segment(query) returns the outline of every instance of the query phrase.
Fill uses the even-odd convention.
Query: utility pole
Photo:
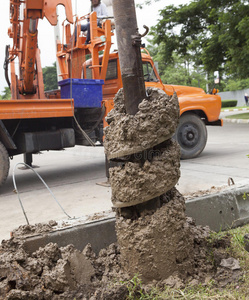
[[[138,110],[139,103],[146,97],[146,93],[143,75],[143,71],[141,53],[140,46],[141,48],[141,36],[138,32],[135,5],[134,0],[113,0],[113,8],[117,40],[123,85],[125,106],[127,114],[135,115]]]

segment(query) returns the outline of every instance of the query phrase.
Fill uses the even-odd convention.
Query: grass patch
[[[249,111],[248,113],[235,114],[235,115],[227,116],[224,118],[235,119],[242,119],[246,120],[249,119]]]
[[[243,272],[243,277],[240,281],[230,285],[228,285],[224,288],[218,287],[215,281],[211,279],[208,283],[191,286],[186,286],[183,288],[173,288],[166,286],[163,291],[156,288],[149,289],[149,291],[145,291],[142,287],[142,282],[137,275],[125,283],[129,293],[126,299],[129,300],[161,300],[168,299],[172,300],[174,299],[197,300],[216,300],[220,299],[243,300],[249,299],[249,253],[244,248],[244,235],[249,232],[249,223],[247,225],[226,231],[227,232],[212,233],[210,237],[211,240],[219,240],[228,233],[231,237],[231,247],[227,251],[231,252],[234,258],[239,260],[241,268]]]

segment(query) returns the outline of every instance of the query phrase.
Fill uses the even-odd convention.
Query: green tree
[[[200,87],[206,90],[206,85],[207,81],[206,79],[206,75],[201,66],[196,67],[188,56],[184,57],[179,56],[177,53],[173,53],[173,58],[170,62],[164,59],[163,50],[165,46],[162,42],[158,47],[152,45],[148,45],[148,49],[154,61],[158,62],[159,75],[164,83],[171,84],[184,85]]]
[[[141,9],[145,6],[143,5],[150,5],[154,2],[152,1],[157,2],[158,2],[161,0],[140,0],[139,3],[136,3],[136,6]]]
[[[189,4],[176,6],[170,5],[161,10],[159,23],[152,28],[153,43],[157,45],[164,44],[164,48],[162,54],[165,60],[169,62],[174,60],[173,52],[183,57],[189,57],[197,67],[203,65],[206,72],[211,73],[218,71],[222,74],[232,74],[238,78],[244,78],[249,77],[249,33],[248,29],[249,23],[249,8],[248,1],[242,0],[194,0]]]
[[[233,91],[245,89],[249,88],[249,78],[243,79],[239,79],[227,78],[229,79],[224,80],[224,91]]]
[[[9,87],[5,87],[4,90],[0,96],[0,99],[3,100],[9,100],[11,98],[11,94],[10,89]]]
[[[43,73],[44,87],[45,91],[53,90],[58,88],[57,77],[56,63],[54,63],[53,66],[48,66],[43,68]]]

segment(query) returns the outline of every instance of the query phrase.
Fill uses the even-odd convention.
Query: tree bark
[[[140,45],[141,47],[141,37],[139,36],[137,24],[135,5],[134,0],[113,0],[113,8],[117,40],[119,56],[123,85],[125,106],[126,108],[126,112],[131,115],[135,115],[138,110],[138,105],[146,96],[145,86],[144,82],[141,52]]]

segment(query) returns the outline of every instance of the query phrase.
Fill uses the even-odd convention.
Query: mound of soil
[[[230,241],[229,235],[221,239],[209,239],[210,231],[207,227],[196,226],[192,220],[183,214],[179,217],[176,213],[184,204],[184,199],[176,189],[172,189],[161,198],[161,207],[156,210],[153,216],[148,217],[145,211],[129,219],[117,213],[117,230],[121,231],[125,240],[119,242],[120,246],[113,244],[106,249],[102,249],[99,254],[94,253],[88,244],[82,252],[75,249],[73,245],[59,248],[57,244],[51,243],[31,254],[26,252],[24,246],[24,239],[13,237],[9,240],[2,242],[0,249],[0,299],[80,299],[100,300],[117,299],[126,299],[128,294],[127,281],[135,275],[127,272],[126,267],[127,263],[134,264],[134,273],[140,272],[140,268],[145,268],[142,258],[148,257],[151,264],[147,266],[148,276],[142,278],[144,285],[138,288],[148,291],[154,286],[164,288],[165,284],[175,288],[182,287],[186,284],[195,284],[204,283],[212,279],[216,281],[218,286],[222,287],[229,283],[238,281],[241,275],[239,264],[227,251]],[[132,235],[129,242],[135,237],[141,238],[139,243],[141,252],[131,244],[127,247],[127,235],[129,231]],[[165,240],[152,245],[157,240],[156,235],[160,230],[164,232]],[[176,231],[184,225],[185,236],[179,236]],[[159,261],[163,264],[161,269],[153,268],[155,261]],[[165,225],[157,228],[154,226],[160,218],[160,223]],[[167,275],[167,268],[175,271]],[[177,253],[171,249],[179,249]],[[120,255],[125,249],[125,254]]]

